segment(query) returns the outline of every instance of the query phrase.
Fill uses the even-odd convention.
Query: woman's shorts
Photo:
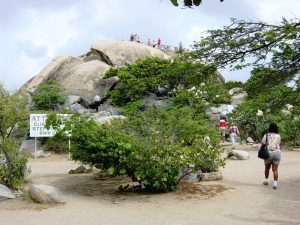
[[[268,150],[269,154],[269,158],[264,160],[265,164],[268,164],[273,163],[278,165],[280,163],[281,157],[281,151],[272,151]]]
[[[225,137],[226,132],[226,128],[225,127],[221,127],[220,130],[221,136]]]

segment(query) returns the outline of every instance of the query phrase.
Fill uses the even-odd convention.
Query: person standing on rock
[[[219,127],[222,140],[223,144],[225,141],[226,127],[226,121],[224,119],[220,119],[219,123]]]
[[[78,105],[80,105],[76,102],[77,103],[73,103],[70,107],[70,111],[73,113],[78,113]]]
[[[161,39],[159,37],[157,43],[158,48],[160,48],[161,43]]]
[[[277,189],[278,181],[278,169],[281,158],[281,152],[280,148],[281,138],[279,134],[278,133],[278,128],[276,124],[272,123],[269,126],[267,134],[264,135],[261,144],[266,144],[269,153],[269,157],[268,159],[264,159],[265,169],[265,179],[263,182],[264,186],[269,184],[268,177],[269,179],[269,171],[272,166],[273,178],[274,178],[273,185],[273,189]]]
[[[96,107],[96,112],[98,112],[98,109],[100,105],[101,99],[99,95],[97,95],[94,97],[95,109]]]
[[[237,127],[234,123],[232,123],[230,129],[229,127],[229,132],[231,140],[233,150],[235,148],[237,136],[239,135],[239,131]]]

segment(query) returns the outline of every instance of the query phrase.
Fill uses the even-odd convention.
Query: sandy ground
[[[32,172],[29,177],[29,182],[54,186],[61,191],[66,202],[64,205],[46,206],[29,202],[25,199],[9,200],[0,203],[0,225],[105,225],[151,225],[155,224],[162,225],[199,225],[203,224],[222,225],[274,224],[291,225],[300,224],[300,151],[282,151],[282,162],[279,168],[279,188],[275,190],[270,186],[262,186],[263,170],[263,162],[256,157],[256,149],[244,146],[237,148],[249,151],[250,160],[228,160],[225,168],[222,169],[224,179],[220,181],[194,183],[196,184],[182,184],[176,192],[161,194],[118,193],[115,188],[119,185],[130,181],[126,178],[115,178],[95,179],[92,174],[83,174],[69,175],[68,170],[77,168],[78,164],[68,160],[65,155],[53,155],[49,158],[30,160]]]

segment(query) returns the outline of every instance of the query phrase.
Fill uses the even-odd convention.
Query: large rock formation
[[[46,82],[49,80],[57,80],[64,89],[64,95],[68,97],[63,107],[70,107],[73,103],[77,102],[84,107],[84,111],[90,112],[90,108],[94,108],[94,103],[93,99],[96,94],[98,95],[105,101],[105,97],[108,91],[114,88],[118,78],[116,77],[111,77],[107,79],[102,78],[104,74],[110,67],[119,67],[134,63],[139,59],[144,59],[148,57],[156,57],[168,59],[172,58],[159,49],[135,42],[121,41],[97,41],[91,45],[90,51],[78,57],[68,56],[59,56],[55,58],[37,75],[25,83],[21,89],[32,94],[40,83]],[[218,71],[216,74],[216,78],[220,83],[224,83],[224,78]]]
[[[118,78],[114,77],[107,79],[103,79],[103,75],[106,70],[113,66],[118,67],[133,63],[139,59],[143,59],[150,57],[170,58],[170,57],[158,49],[134,42],[120,41],[98,41],[93,43],[89,52],[79,57],[67,56],[59,56],[55,58],[37,75],[25,83],[21,89],[32,93],[40,83],[50,80],[57,80],[61,84],[65,91],[66,96],[74,95],[80,97],[82,102],[90,106],[93,102],[93,97],[97,94],[103,98],[106,94],[115,84]]]
[[[135,42],[119,41],[98,41],[93,43],[91,49],[92,52],[100,52],[100,54],[104,54],[107,58],[109,60],[110,64],[116,67],[124,66],[126,64],[130,64],[134,63],[137,59],[144,59],[148,57],[170,58],[171,57],[167,55],[160,50],[152,47],[147,46],[143,44]]]

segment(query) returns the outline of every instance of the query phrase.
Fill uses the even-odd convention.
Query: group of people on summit
[[[150,38],[148,38],[147,43],[147,45],[155,48],[159,48],[161,45],[161,39],[159,38],[156,40],[152,40],[152,42]],[[141,43],[140,38],[140,36],[136,34],[131,34],[130,37],[129,41],[130,40],[132,42],[134,42]]]

